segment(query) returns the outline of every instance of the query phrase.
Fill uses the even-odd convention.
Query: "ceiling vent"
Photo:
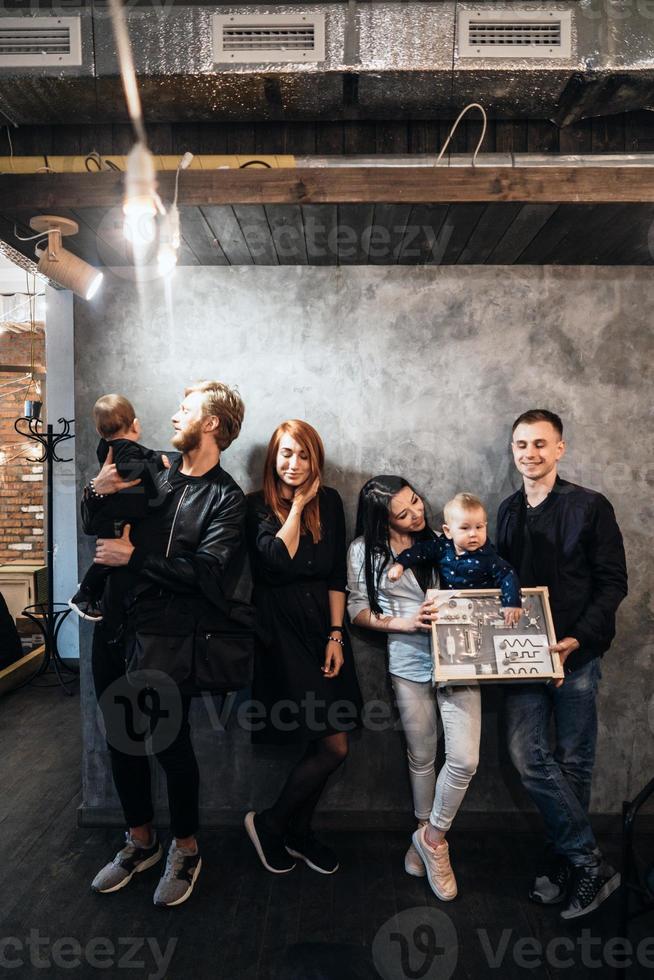
[[[542,10],[519,11],[512,8],[507,10],[471,10],[459,11],[458,24],[458,42],[459,56],[476,58],[567,59],[571,58],[571,12]]]
[[[257,15],[213,15],[213,53],[215,63],[318,62],[325,60],[325,19],[323,14],[299,14],[295,15],[261,14]]]
[[[26,16],[22,17],[0,17],[0,67],[19,67],[78,66],[82,65],[80,17],[73,17]]]

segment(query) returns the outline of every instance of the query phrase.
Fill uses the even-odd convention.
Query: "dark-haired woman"
[[[281,424],[271,438],[264,467],[263,490],[248,497],[247,527],[254,582],[254,597],[262,633],[256,663],[252,697],[266,707],[262,729],[252,735],[255,742],[304,744],[304,751],[273,805],[260,813],[247,813],[245,827],[265,868],[274,873],[290,872],[298,857],[314,870],[330,875],[338,869],[338,857],[311,833],[311,818],[328,779],[342,763],[348,752],[348,732],[359,725],[361,700],[348,637],[344,627],[346,576],[345,523],[342,502],[336,490],[321,485],[325,451],[319,435],[306,421],[291,420]]]
[[[407,873],[417,876],[427,875],[432,890],[441,900],[452,900],[458,892],[450,861],[446,836],[478,764],[481,717],[481,704],[478,686],[433,687],[429,629],[435,616],[431,604],[425,600],[425,590],[433,584],[431,567],[406,573],[395,583],[386,576],[400,551],[434,535],[426,522],[424,501],[409,483],[401,477],[384,475],[369,480],[360,491],[356,535],[348,553],[348,612],[354,624],[388,633],[389,669],[406,742],[410,778],[415,814],[419,823],[404,861]],[[445,742],[445,763],[436,778],[435,766],[438,710],[442,720]]]

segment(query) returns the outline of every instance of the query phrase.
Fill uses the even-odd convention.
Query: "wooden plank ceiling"
[[[526,264],[652,264],[654,247],[654,180],[651,168],[579,168],[561,178],[560,168],[498,172],[487,168],[438,171],[421,168],[375,168],[373,186],[344,173],[344,167],[313,171],[280,171],[188,172],[180,182],[182,240],[179,265]],[[38,213],[55,213],[78,221],[80,234],[66,239],[66,247],[95,266],[122,266],[132,264],[122,233],[121,194],[122,175],[88,175],[39,175],[3,178],[0,194],[0,237],[23,254],[33,257],[33,243],[19,240],[30,234],[29,219]],[[160,174],[160,189],[165,201],[170,175]],[[376,194],[383,200],[351,200]]]

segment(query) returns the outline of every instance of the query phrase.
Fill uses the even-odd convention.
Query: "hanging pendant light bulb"
[[[179,211],[173,205],[160,222],[159,244],[157,254],[157,265],[159,274],[162,278],[173,273],[177,263],[177,256],[180,242],[179,221]]]
[[[160,223],[159,244],[157,255],[157,263],[160,276],[171,275],[177,263],[179,250],[181,242],[180,213],[177,205],[179,178],[180,171],[188,168],[193,159],[193,153],[187,152],[181,158],[177,168],[175,180],[175,192],[173,202]]]
[[[24,416],[31,419],[38,420],[40,419],[42,407],[41,393],[41,386],[39,381],[34,379],[33,372],[30,377],[30,382],[28,388],[27,397],[24,402]]]
[[[158,212],[154,161],[151,153],[142,142],[137,142],[129,153],[127,160],[124,201],[123,206],[125,236],[135,249],[141,249],[148,246],[154,241],[156,233],[155,217]]]
[[[170,228],[171,240],[173,247],[176,251],[180,248],[181,237],[180,226],[180,217],[179,210],[176,204],[172,204],[167,215],[168,223]]]

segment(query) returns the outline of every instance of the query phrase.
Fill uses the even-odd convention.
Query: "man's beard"
[[[186,429],[182,431],[176,432],[171,441],[174,448],[183,453],[188,453],[197,449],[201,442],[203,420],[200,419],[187,425]]]

